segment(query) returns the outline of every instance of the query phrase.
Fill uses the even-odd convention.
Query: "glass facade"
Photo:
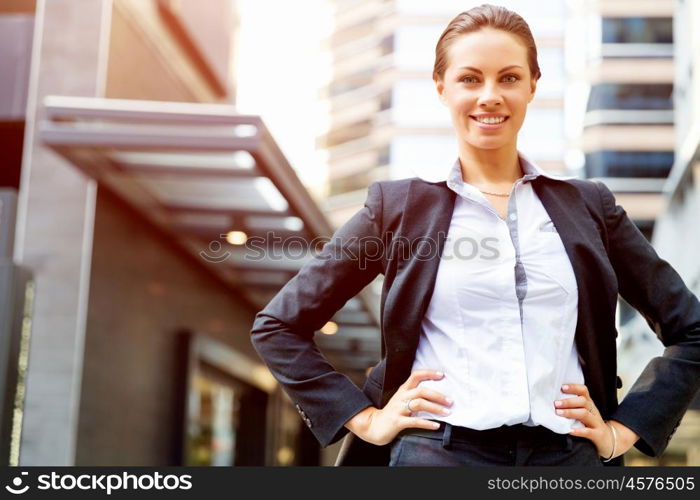
[[[590,97],[588,101],[587,111],[606,109],[611,110],[619,109],[632,110],[673,110],[673,84],[612,83],[600,83],[592,86]]]
[[[673,20],[669,17],[654,18],[648,17],[621,17],[619,18],[603,18],[602,23],[602,27],[603,43],[647,43],[673,44]]]
[[[587,177],[622,177],[645,178],[666,178],[674,162],[674,151],[619,151],[603,150],[586,154],[585,168]]]
[[[184,459],[184,465],[229,466],[235,465],[260,466],[265,465],[265,442],[266,426],[265,413],[268,397],[266,393],[246,383],[205,364],[200,364],[188,392],[188,406],[186,426],[186,449]]]

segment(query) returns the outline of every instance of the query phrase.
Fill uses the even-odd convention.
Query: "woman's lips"
[[[504,120],[500,123],[494,124],[490,124],[479,122],[475,117],[471,116],[470,117],[477,125],[479,127],[486,130],[494,130],[499,128],[502,127],[509,118],[509,116],[506,116]]]

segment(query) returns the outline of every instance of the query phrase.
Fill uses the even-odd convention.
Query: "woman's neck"
[[[511,185],[523,175],[516,148],[504,149],[467,149],[460,148],[459,157],[463,180],[478,187]]]

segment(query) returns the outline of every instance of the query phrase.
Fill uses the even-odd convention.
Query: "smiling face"
[[[454,39],[448,49],[448,62],[443,78],[435,82],[441,100],[450,110],[451,118],[461,145],[482,149],[496,149],[515,146],[518,132],[524,120],[528,104],[534,95],[537,81],[532,78],[527,62],[527,50],[516,36],[501,30],[483,28],[478,31],[461,35]],[[491,116],[506,120],[497,123],[480,123],[477,119]],[[493,122],[493,118],[486,120]]]

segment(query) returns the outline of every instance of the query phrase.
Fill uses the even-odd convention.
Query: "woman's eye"
[[[517,82],[520,78],[516,75],[512,74],[510,75],[506,75],[503,79],[512,78],[512,80],[508,80],[508,83],[513,83]],[[465,83],[473,83],[476,79],[476,77],[472,76],[467,76],[461,79],[461,81]]]

